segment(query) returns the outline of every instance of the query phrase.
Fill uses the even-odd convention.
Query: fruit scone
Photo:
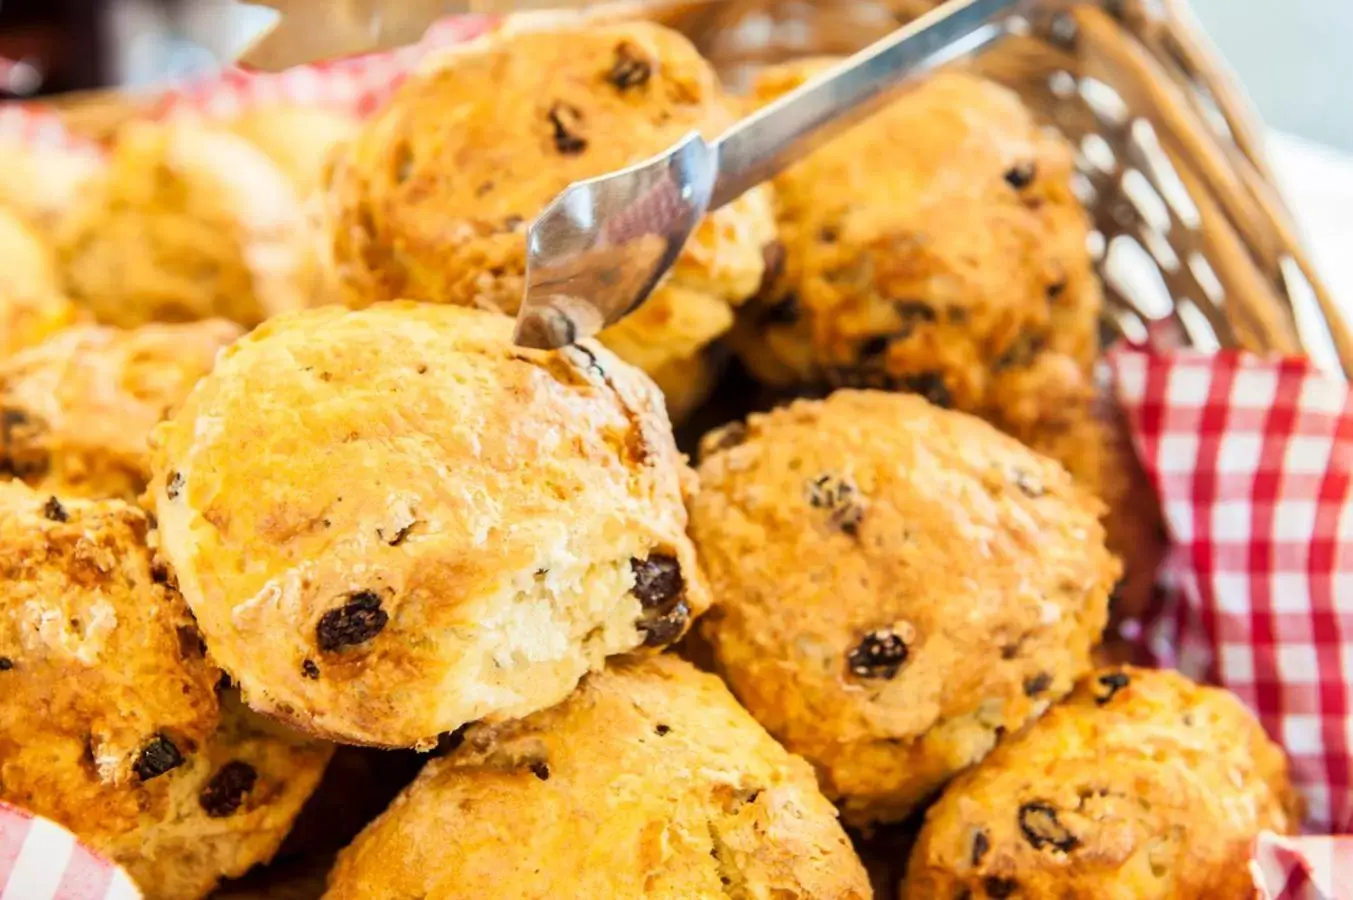
[[[181,404],[197,381],[210,371],[219,352],[243,333],[237,325],[220,319],[175,325],[151,324],[129,329],[90,325],[74,327],[0,363],[0,473],[18,477],[38,489],[63,496],[136,500],[150,477],[149,434],[168,411]]]
[[[699,470],[700,488],[691,505],[691,533],[718,604],[701,623],[718,669],[750,712],[790,749],[813,762],[826,794],[841,806],[846,821],[861,824],[903,819],[959,771],[981,760],[1002,737],[1037,717],[1091,668],[1090,653],[1105,626],[1108,597],[1120,567],[1105,548],[1099,503],[1061,468],[978,419],[903,394],[845,389],[822,401],[801,400],[708,435]]]
[[[1138,523],[1118,512],[1148,487],[1137,476],[1127,444],[1114,433],[1121,425],[1101,411],[1095,379],[1102,295],[1087,246],[1090,221],[1072,190],[1073,152],[1063,138],[1040,127],[1015,94],[987,80],[957,72],[934,75],[896,102],[773,179],[780,242],[763,291],[741,309],[733,343],[756,377],[778,388],[867,387],[921,394],[935,404],[979,415],[1065,466],[1112,509],[1110,548],[1128,560],[1128,572],[1150,589],[1157,561],[1156,522]],[[812,60],[771,68],[756,84],[756,99],[767,103],[828,66],[831,60]]]
[[[151,560],[146,513],[118,501],[63,500],[13,481],[0,483],[0,799],[63,823],[93,848],[122,864],[151,899],[190,900],[204,896],[220,878],[237,876],[274,853],[323,770],[331,748],[286,731],[216,692],[219,673],[206,659],[199,634],[169,575]]]
[[[956,779],[929,812],[913,851],[901,895],[904,900],[939,898],[1056,898],[1064,900],[1239,900],[1255,896],[1249,861],[1258,832],[1295,833],[1301,821],[1301,804],[1288,779],[1287,760],[1243,704],[1227,691],[1198,686],[1176,672],[1109,667],[1084,679],[1065,703],[998,748],[980,766]]]
[[[469,727],[458,749],[430,763],[410,787],[341,854],[329,881],[328,900],[420,897],[429,900],[494,897],[531,898],[779,898],[783,900],[868,900],[869,884],[830,803],[819,793],[809,766],[780,747],[735,701],[721,682],[669,654],[641,660],[611,662],[603,672],[591,673],[564,703],[516,722]]]
[[[17,351],[41,342],[51,335],[80,321],[82,312],[63,294],[54,252],[44,237],[11,210],[0,205],[0,364]]]
[[[182,322],[221,316],[249,327],[272,315],[312,304],[321,284],[313,232],[301,200],[285,174],[264,153],[242,137],[195,120],[168,123],[135,122],[120,129],[109,165],[85,187],[57,230],[55,237],[67,293],[108,325],[133,326],[153,321]]]
[[[147,496],[157,515],[163,548],[219,664],[240,684],[248,703],[306,730],[353,744],[430,747],[440,734],[480,718],[524,715],[563,700],[584,674],[614,654],[669,645],[710,604],[705,582],[687,535],[683,490],[691,475],[675,446],[659,393],[646,375],[590,342],[557,352],[532,351],[511,344],[512,320],[496,313],[445,305],[391,302],[356,311],[330,307],[273,319],[229,348],[179,411],[152,436],[154,476]]]
[[[661,151],[695,130],[712,137],[736,118],[734,103],[722,92],[713,70],[683,36],[650,23],[634,23],[502,33],[438,55],[405,83],[384,110],[371,119],[332,167],[328,179],[334,262],[353,306],[399,297],[516,312],[524,289],[526,225],[569,183],[623,167]],[[691,360],[732,325],[734,308],[757,290],[764,270],[763,250],[775,237],[767,191],[757,188],[703,220],[667,278],[638,312],[603,333],[600,340],[627,361],[640,366],[687,409],[697,401],[688,395]]]

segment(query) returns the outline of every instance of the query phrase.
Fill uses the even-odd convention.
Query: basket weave
[[[1104,0],[1063,4],[1064,10],[1029,22],[1029,28],[963,63],[1018,92],[1033,111],[1077,146],[1078,189],[1096,225],[1091,247],[1105,285],[1111,331],[1158,346],[1239,347],[1261,353],[1304,353],[1331,372],[1353,375],[1353,341],[1337,306],[1317,276],[1271,176],[1255,114],[1197,28],[1183,0]],[[587,4],[585,15],[601,18],[651,17],[684,32],[736,88],[759,67],[806,55],[847,54],[941,4],[937,0],[656,0],[649,3]],[[502,3],[480,0],[470,6],[477,11],[504,12]]]

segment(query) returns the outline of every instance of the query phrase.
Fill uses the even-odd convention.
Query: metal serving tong
[[[865,49],[742,120],[711,143],[694,132],[661,154],[621,170],[572,184],[543,210],[529,227],[526,294],[517,316],[516,343],[542,349],[558,348],[593,335],[638,308],[674,262],[696,225],[706,213],[722,206],[892,100],[913,77],[984,48],[1025,22],[1015,14],[1051,4],[1037,0],[954,0]]]

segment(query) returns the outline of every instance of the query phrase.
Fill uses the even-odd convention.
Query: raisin
[[[1026,696],[1033,697],[1037,696],[1048,690],[1053,681],[1052,674],[1045,672],[1041,672],[1032,677],[1025,680],[1023,685],[1023,689]]]
[[[182,474],[177,471],[173,471],[170,475],[166,483],[165,492],[167,497],[172,500],[177,499],[180,495],[184,485],[184,480]]]
[[[475,197],[483,197],[494,190],[495,184],[492,180],[486,180],[478,185],[475,190]]]
[[[982,860],[990,848],[990,842],[987,833],[983,830],[979,829],[974,833],[971,852],[971,862],[974,867],[979,866]]]
[[[1046,297],[1050,300],[1056,300],[1062,296],[1066,289],[1067,283],[1065,279],[1061,279],[1048,285],[1045,291]]]
[[[884,355],[891,345],[892,335],[874,335],[864,340],[859,346],[859,354],[862,359],[872,359]]]
[[[658,736],[666,736],[671,730],[670,726],[663,724],[659,724],[655,726],[655,731]]]
[[[825,474],[809,481],[806,487],[806,495],[809,505],[815,508],[830,510],[830,523],[847,534],[855,537],[864,515],[864,506],[862,498],[854,484],[848,478]]]
[[[1110,702],[1119,691],[1127,687],[1130,683],[1130,679],[1127,674],[1120,672],[1112,672],[1099,676],[1097,682],[1106,688],[1107,692],[1096,697],[1096,704],[1102,706]]]
[[[706,439],[702,448],[706,455],[738,446],[746,440],[748,430],[742,422],[733,422],[712,432]]]
[[[542,781],[547,781],[551,774],[548,764],[542,761],[531,762],[530,768],[535,777]]]
[[[1015,368],[1025,368],[1031,365],[1035,359],[1044,350],[1046,343],[1043,335],[1022,333],[1015,340],[1006,351],[993,362],[993,370],[999,372]]]
[[[818,233],[818,238],[821,242],[828,243],[833,243],[839,239],[839,230],[834,226],[829,225],[821,228]]]
[[[684,581],[678,561],[672,556],[661,554],[654,554],[643,560],[631,559],[631,567],[635,580],[632,592],[646,610],[658,609],[668,604],[679,596],[684,588]]]
[[[909,657],[909,651],[906,641],[892,628],[882,628],[867,632],[856,647],[848,653],[848,667],[850,672],[859,678],[873,678],[892,679]]]
[[[617,46],[615,53],[615,60],[607,76],[607,81],[622,92],[643,85],[649,81],[652,73],[651,63],[640,55],[630,43],[626,42]]]
[[[892,302],[893,307],[897,314],[904,320],[910,321],[914,320],[928,322],[938,321],[935,309],[925,302],[914,300],[901,300]],[[950,312],[964,312],[956,308]]]
[[[679,599],[671,609],[660,614],[644,616],[637,624],[638,630],[644,634],[644,647],[665,647],[681,636],[685,629],[691,613],[685,599]]]
[[[199,794],[199,804],[209,817],[220,818],[231,815],[239,809],[248,793],[253,789],[257,779],[257,772],[252,766],[244,762],[236,760],[227,763],[215,774]]]
[[[184,759],[179,750],[167,736],[161,733],[152,738],[141,750],[136,761],[133,765],[133,771],[141,781],[147,781],[183,765]]]
[[[303,677],[312,680],[317,680],[320,676],[320,670],[316,663],[310,659],[305,659],[302,664],[301,669]]]
[[[380,608],[382,599],[374,592],[367,590],[348,595],[348,602],[339,608],[328,611],[321,618],[317,626],[317,644],[322,651],[330,652],[368,641],[381,632],[388,622],[388,614]]]
[[[994,876],[988,876],[983,881],[983,886],[987,896],[996,900],[1003,900],[1013,895],[1018,888],[1018,883],[1013,879]]]
[[[1023,162],[1013,166],[1005,172],[1004,177],[1006,182],[1013,188],[1017,190],[1023,190],[1033,183],[1037,174],[1036,164],[1032,162]]]
[[[67,511],[58,499],[54,496],[50,496],[44,506],[43,513],[48,520],[65,523],[70,519]]]
[[[8,657],[0,657],[0,671],[9,671],[13,669],[15,665],[12,659]]]
[[[952,395],[942,377],[937,373],[930,372],[911,376],[904,376],[896,380],[896,389],[908,393],[918,394],[934,405],[941,408],[948,408],[953,404]]]
[[[1051,805],[1041,802],[1032,802],[1021,805],[1018,815],[1020,829],[1028,843],[1037,851],[1049,845],[1060,852],[1068,852],[1076,847],[1080,841],[1059,821],[1057,810]]]
[[[1041,480],[1036,476],[1022,469],[1016,468],[1013,474],[1013,480],[1017,488],[1026,496],[1032,499],[1038,499],[1045,495],[1046,490]]]
[[[576,155],[584,151],[587,146],[587,140],[575,132],[582,119],[582,113],[575,107],[563,102],[555,102],[547,114],[553,129],[553,139],[556,150],[563,155]]]
[[[790,292],[778,302],[768,308],[762,317],[763,324],[771,325],[791,325],[797,322],[801,315],[801,303],[797,293]]]
[[[404,541],[411,532],[416,522],[410,522],[407,524],[399,527],[387,536],[386,531],[380,528],[376,529],[377,536],[385,543],[389,546],[393,547],[398,546]]]

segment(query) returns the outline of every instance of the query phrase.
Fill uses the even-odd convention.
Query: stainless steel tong
[[[863,50],[744,119],[710,143],[694,132],[663,153],[624,169],[570,185],[533,221],[528,232],[527,285],[516,323],[516,343],[546,349],[569,345],[614,323],[640,306],[676,259],[691,232],[707,212],[719,208],[890,101],[914,77],[981,49],[1005,35],[1022,20],[1015,15],[1032,0],[954,0]]]

